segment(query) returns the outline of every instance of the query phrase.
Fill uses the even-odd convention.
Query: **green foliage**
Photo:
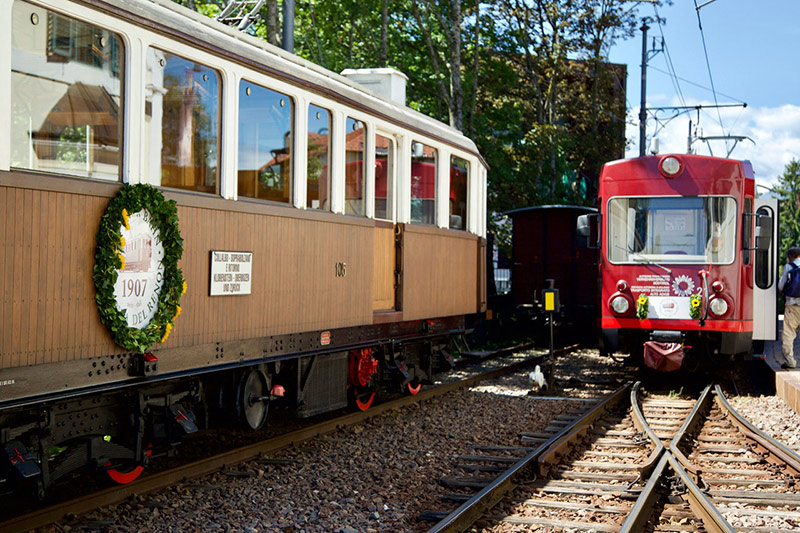
[[[182,255],[183,244],[178,225],[177,209],[174,200],[166,201],[159,190],[147,184],[129,185],[125,184],[116,197],[111,199],[105,213],[101,219],[99,231],[96,236],[97,244],[93,274],[96,291],[96,301],[101,320],[109,330],[116,343],[126,349],[140,353],[146,352],[152,345],[165,337],[179,311],[179,301],[185,289],[185,282],[178,263]],[[144,209],[150,213],[152,224],[159,230],[164,252],[163,260],[164,274],[156,312],[149,324],[143,329],[129,327],[124,313],[118,309],[114,289],[122,265],[121,254],[121,230],[125,223],[125,214],[134,214]]]
[[[482,3],[478,0],[310,0],[296,3],[295,54],[336,72],[349,68],[391,66],[408,75],[407,105],[441,121],[461,124],[465,134],[473,139],[489,165],[489,212],[498,213],[516,208],[542,204],[595,204],[597,179],[603,162],[625,156],[625,68],[608,64],[607,51],[617,39],[631,37],[641,21],[634,7],[618,0],[499,0]],[[220,0],[192,0],[198,12],[219,5]],[[265,23],[260,21],[252,30],[257,36],[266,37]],[[384,22],[382,14],[384,7],[389,15]]]
[[[58,141],[58,148],[56,156],[57,161],[76,162],[86,161],[87,156],[86,143],[86,126],[66,126],[60,135]]]
[[[794,158],[785,168],[783,175],[778,178],[778,184],[775,189],[779,199],[780,220],[779,229],[779,249],[780,257],[778,263],[782,266],[787,260],[787,254],[789,247],[800,246],[800,162]]]

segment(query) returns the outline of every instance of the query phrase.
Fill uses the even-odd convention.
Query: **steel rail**
[[[709,384],[704,389],[691,412],[687,416],[678,432],[675,435],[669,445],[669,451],[680,463],[684,469],[695,475],[699,484],[702,470],[699,466],[692,464],[679,448],[680,444],[696,427],[702,420],[702,412],[708,408],[712,399],[711,392],[711,385]]]
[[[627,518],[620,528],[620,533],[631,533],[644,531],[648,522],[652,517],[655,505],[660,497],[659,488],[667,475],[667,465],[675,473],[686,488],[686,498],[694,514],[703,521],[704,530],[715,533],[732,533],[736,531],[725,519],[704,493],[693,481],[688,473],[671,453],[665,451]]]
[[[661,439],[659,438],[648,424],[639,404],[639,391],[642,383],[637,381],[632,388],[630,395],[630,400],[632,412],[632,419],[635,426],[641,431],[645,433],[654,445],[654,448],[647,460],[639,469],[639,478],[642,479],[648,476],[664,453],[665,447]]]
[[[644,531],[646,525],[652,516],[655,505],[661,497],[659,490],[659,486],[665,469],[668,464],[668,454],[663,452],[665,449],[662,442],[661,451],[661,455],[658,463],[652,472],[648,480],[625,521],[620,528],[620,533],[631,533]]]
[[[565,427],[536,449],[521,459],[508,470],[428,530],[428,533],[436,533],[464,531],[496,504],[509,492],[515,488],[517,479],[539,464],[545,464],[541,461],[549,461],[563,451],[568,444],[570,437],[574,437],[603,415],[608,408],[621,402],[626,392],[633,386],[630,382],[600,401],[589,411]]]
[[[702,413],[706,409],[711,398],[711,384],[703,391],[679,430],[670,442],[669,449],[664,451],[659,462],[620,529],[620,532],[629,533],[643,531],[652,516],[655,504],[661,496],[658,489],[667,474],[666,470],[667,464],[679,478],[687,490],[687,500],[695,515],[702,520],[706,531],[718,533],[726,533],[735,531],[691,477],[685,466],[699,478],[700,469],[691,464],[677,446],[700,421]]]
[[[421,391],[416,395],[403,397],[372,406],[369,410],[349,414],[283,435],[226,452],[165,471],[147,475],[129,484],[106,489],[0,522],[0,531],[11,533],[25,531],[46,526],[70,516],[77,516],[88,513],[98,508],[120,503],[131,497],[157,491],[187,480],[210,474],[239,463],[291,446],[296,443],[335,431],[340,428],[366,421],[385,412],[438,397],[459,389],[469,387],[479,382],[517,371],[540,362],[547,354],[536,356],[456,382],[440,385]],[[577,344],[556,350],[557,354],[567,353],[575,349]]]
[[[670,453],[665,453],[665,456],[669,462],[674,472],[678,474],[682,482],[687,489],[687,494],[688,502],[695,515],[699,517],[703,522],[704,530],[714,533],[735,533],[736,530],[731,526],[702,490],[696,485],[687,472],[681,465],[677,459]]]
[[[748,438],[755,441],[758,445],[766,451],[772,454],[783,462],[797,474],[800,474],[800,455],[781,443],[755,427],[744,417],[737,412],[730,404],[727,400],[720,386],[716,385],[715,390],[717,403],[730,415],[731,422]]]

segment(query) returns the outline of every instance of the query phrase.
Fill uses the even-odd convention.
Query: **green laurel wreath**
[[[171,330],[175,317],[180,314],[179,300],[186,289],[185,281],[178,264],[183,252],[183,241],[180,234],[175,201],[167,201],[156,188],[145,184],[130,185],[125,184],[116,197],[111,199],[105,213],[101,219],[99,230],[96,236],[97,245],[93,275],[96,291],[96,301],[101,320],[109,330],[115,342],[123,348],[140,353],[146,352],[156,342],[165,342]],[[121,228],[127,225],[127,217],[144,209],[150,213],[153,226],[159,231],[164,251],[163,265],[164,277],[155,314],[149,324],[143,329],[128,327],[125,313],[117,308],[114,286],[118,278],[118,270],[123,268],[124,262]]]

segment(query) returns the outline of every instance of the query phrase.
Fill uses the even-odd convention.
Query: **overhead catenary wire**
[[[655,19],[658,26],[662,41],[662,47],[664,51],[667,64],[671,79],[677,95],[682,105],[685,106],[686,104],[680,85],[680,78],[678,77],[674,67],[664,33],[663,29],[662,20],[659,14],[658,9],[656,4],[653,4],[653,7],[655,15]]]
[[[681,81],[685,83],[711,92],[712,90],[711,88],[701,84],[692,81],[686,78],[678,77]],[[717,92],[718,95],[735,101],[739,103],[744,103],[744,100],[721,92]],[[658,72],[667,75],[671,74],[667,71],[663,70],[653,66],[648,65],[648,69],[654,70]]]
[[[697,4],[697,0],[694,0],[695,8],[702,41],[705,58],[715,105],[718,105],[718,101],[715,88],[712,72],[708,55],[708,53],[700,12],[700,8]],[[717,108],[717,113],[720,126],[724,137],[726,134],[725,129],[719,108]],[[707,5],[710,2],[705,2],[703,6]]]

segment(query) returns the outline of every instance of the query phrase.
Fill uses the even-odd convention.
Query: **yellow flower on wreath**
[[[181,314],[182,310],[180,306],[178,305],[176,305],[176,312],[174,316],[177,317]]]
[[[185,280],[184,279],[182,286],[182,290],[181,295],[183,295],[186,293],[187,289],[187,284]]]
[[[119,257],[121,264],[119,270],[124,270],[126,264],[125,257],[123,254],[119,253],[117,253],[118,258]]]
[[[169,336],[172,329],[172,325],[171,323],[167,323],[165,332],[160,341],[163,345],[166,341]]]
[[[122,216],[124,224],[126,230],[130,230],[129,219],[129,215],[126,209],[124,207],[122,211]]]
[[[696,320],[700,318],[701,313],[702,297],[700,293],[690,295],[690,307],[689,314],[691,319]]]
[[[647,319],[649,310],[649,299],[647,294],[641,293],[636,302],[636,317],[642,320]]]

